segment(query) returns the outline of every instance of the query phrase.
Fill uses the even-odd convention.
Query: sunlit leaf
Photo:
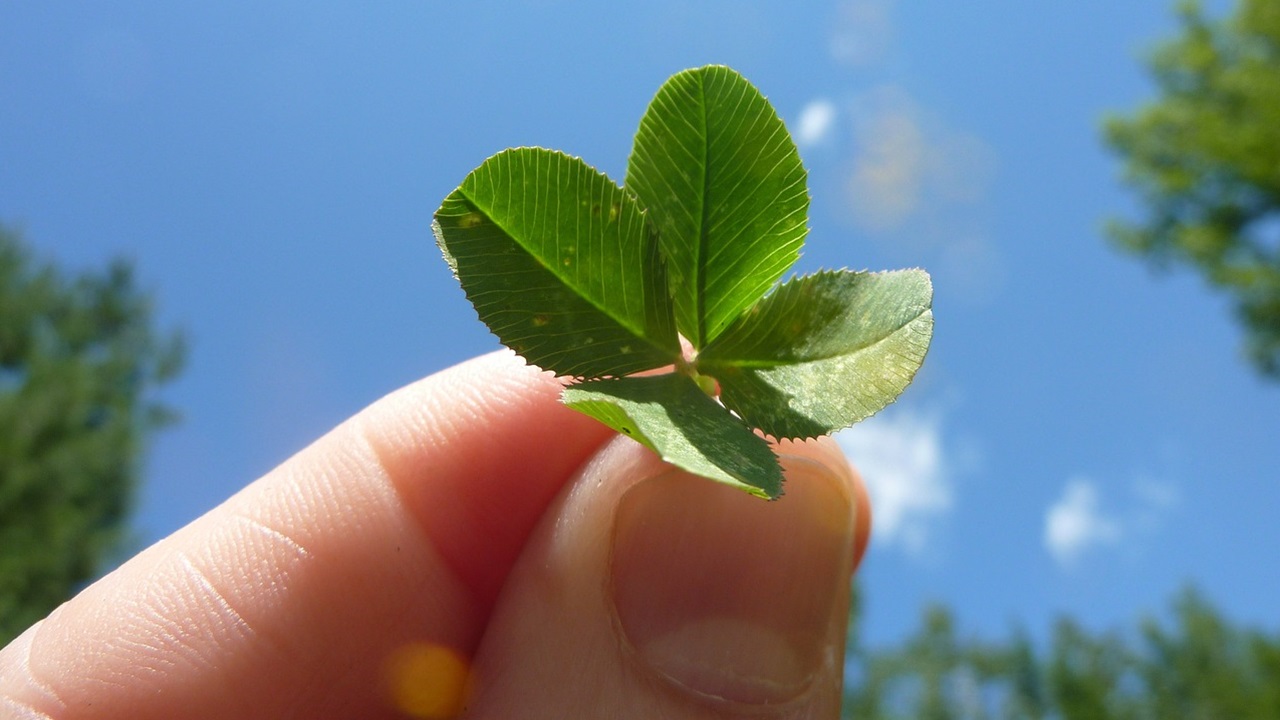
[[[711,66],[677,73],[660,88],[641,121],[627,168],[625,188],[634,193],[654,221],[669,263],[678,329],[698,348],[711,341],[743,311],[755,303],[795,263],[805,235],[808,204],[806,174],[791,136],[768,101],[743,77],[727,67]]]
[[[846,427],[875,413],[894,400],[910,382],[923,361],[932,335],[932,286],[928,275],[919,269],[884,273],[824,272],[789,280],[736,322],[698,356],[699,370],[719,380],[723,402],[751,425],[777,438],[813,437]]]
[[[730,414],[725,408],[700,390],[693,380],[681,373],[654,376],[613,379],[587,382],[566,388],[562,396],[565,404],[597,419],[654,450],[661,457],[687,471],[736,486],[761,497],[776,498],[781,492],[782,474],[775,455],[767,443]]]
[[[606,177],[577,158],[538,148],[521,148],[500,152],[467,176],[459,188],[449,195],[436,213],[433,228],[442,251],[483,322],[507,345],[533,364],[561,375],[585,377],[620,375],[670,364],[680,354],[662,262],[652,230],[636,202]]]

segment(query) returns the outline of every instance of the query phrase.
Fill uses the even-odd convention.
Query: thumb
[[[693,718],[751,715],[755,717],[834,717],[838,716],[851,573],[855,560],[855,497],[861,496],[851,469],[833,443],[790,443],[780,455],[787,475],[786,494],[776,502],[764,502],[735,489],[675,470],[629,439],[619,438],[604,447],[550,506],[509,577],[476,657],[468,711],[476,718],[528,717]]]

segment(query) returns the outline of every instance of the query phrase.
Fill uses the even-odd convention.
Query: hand
[[[667,467],[639,445],[558,404],[559,382],[500,352],[436,374],[374,404],[195,522],[153,546],[78,595],[0,652],[0,715],[47,718],[246,718],[399,717],[568,718],[836,717],[838,709],[850,575],[866,543],[869,521],[863,487],[831,441],[783,444],[787,495],[773,504]]]

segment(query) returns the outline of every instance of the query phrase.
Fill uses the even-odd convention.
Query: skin
[[[494,353],[430,376],[375,403],[196,521],[146,550],[56,610],[0,652],[0,715],[38,718],[535,717],[836,717],[849,579],[866,546],[870,526],[864,486],[831,441],[782,444],[789,494],[774,504],[672,470],[636,444],[558,403],[559,382],[507,353]]]

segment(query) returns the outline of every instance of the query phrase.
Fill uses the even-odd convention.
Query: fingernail
[[[853,519],[848,485],[830,469],[806,457],[783,457],[787,493],[776,502],[765,502],[733,488],[673,470],[636,484],[620,499],[614,530],[611,587],[619,628],[641,662],[666,679],[698,696],[751,705],[784,703],[802,696],[821,672],[838,672],[845,608],[836,606],[844,600],[851,572]]]

